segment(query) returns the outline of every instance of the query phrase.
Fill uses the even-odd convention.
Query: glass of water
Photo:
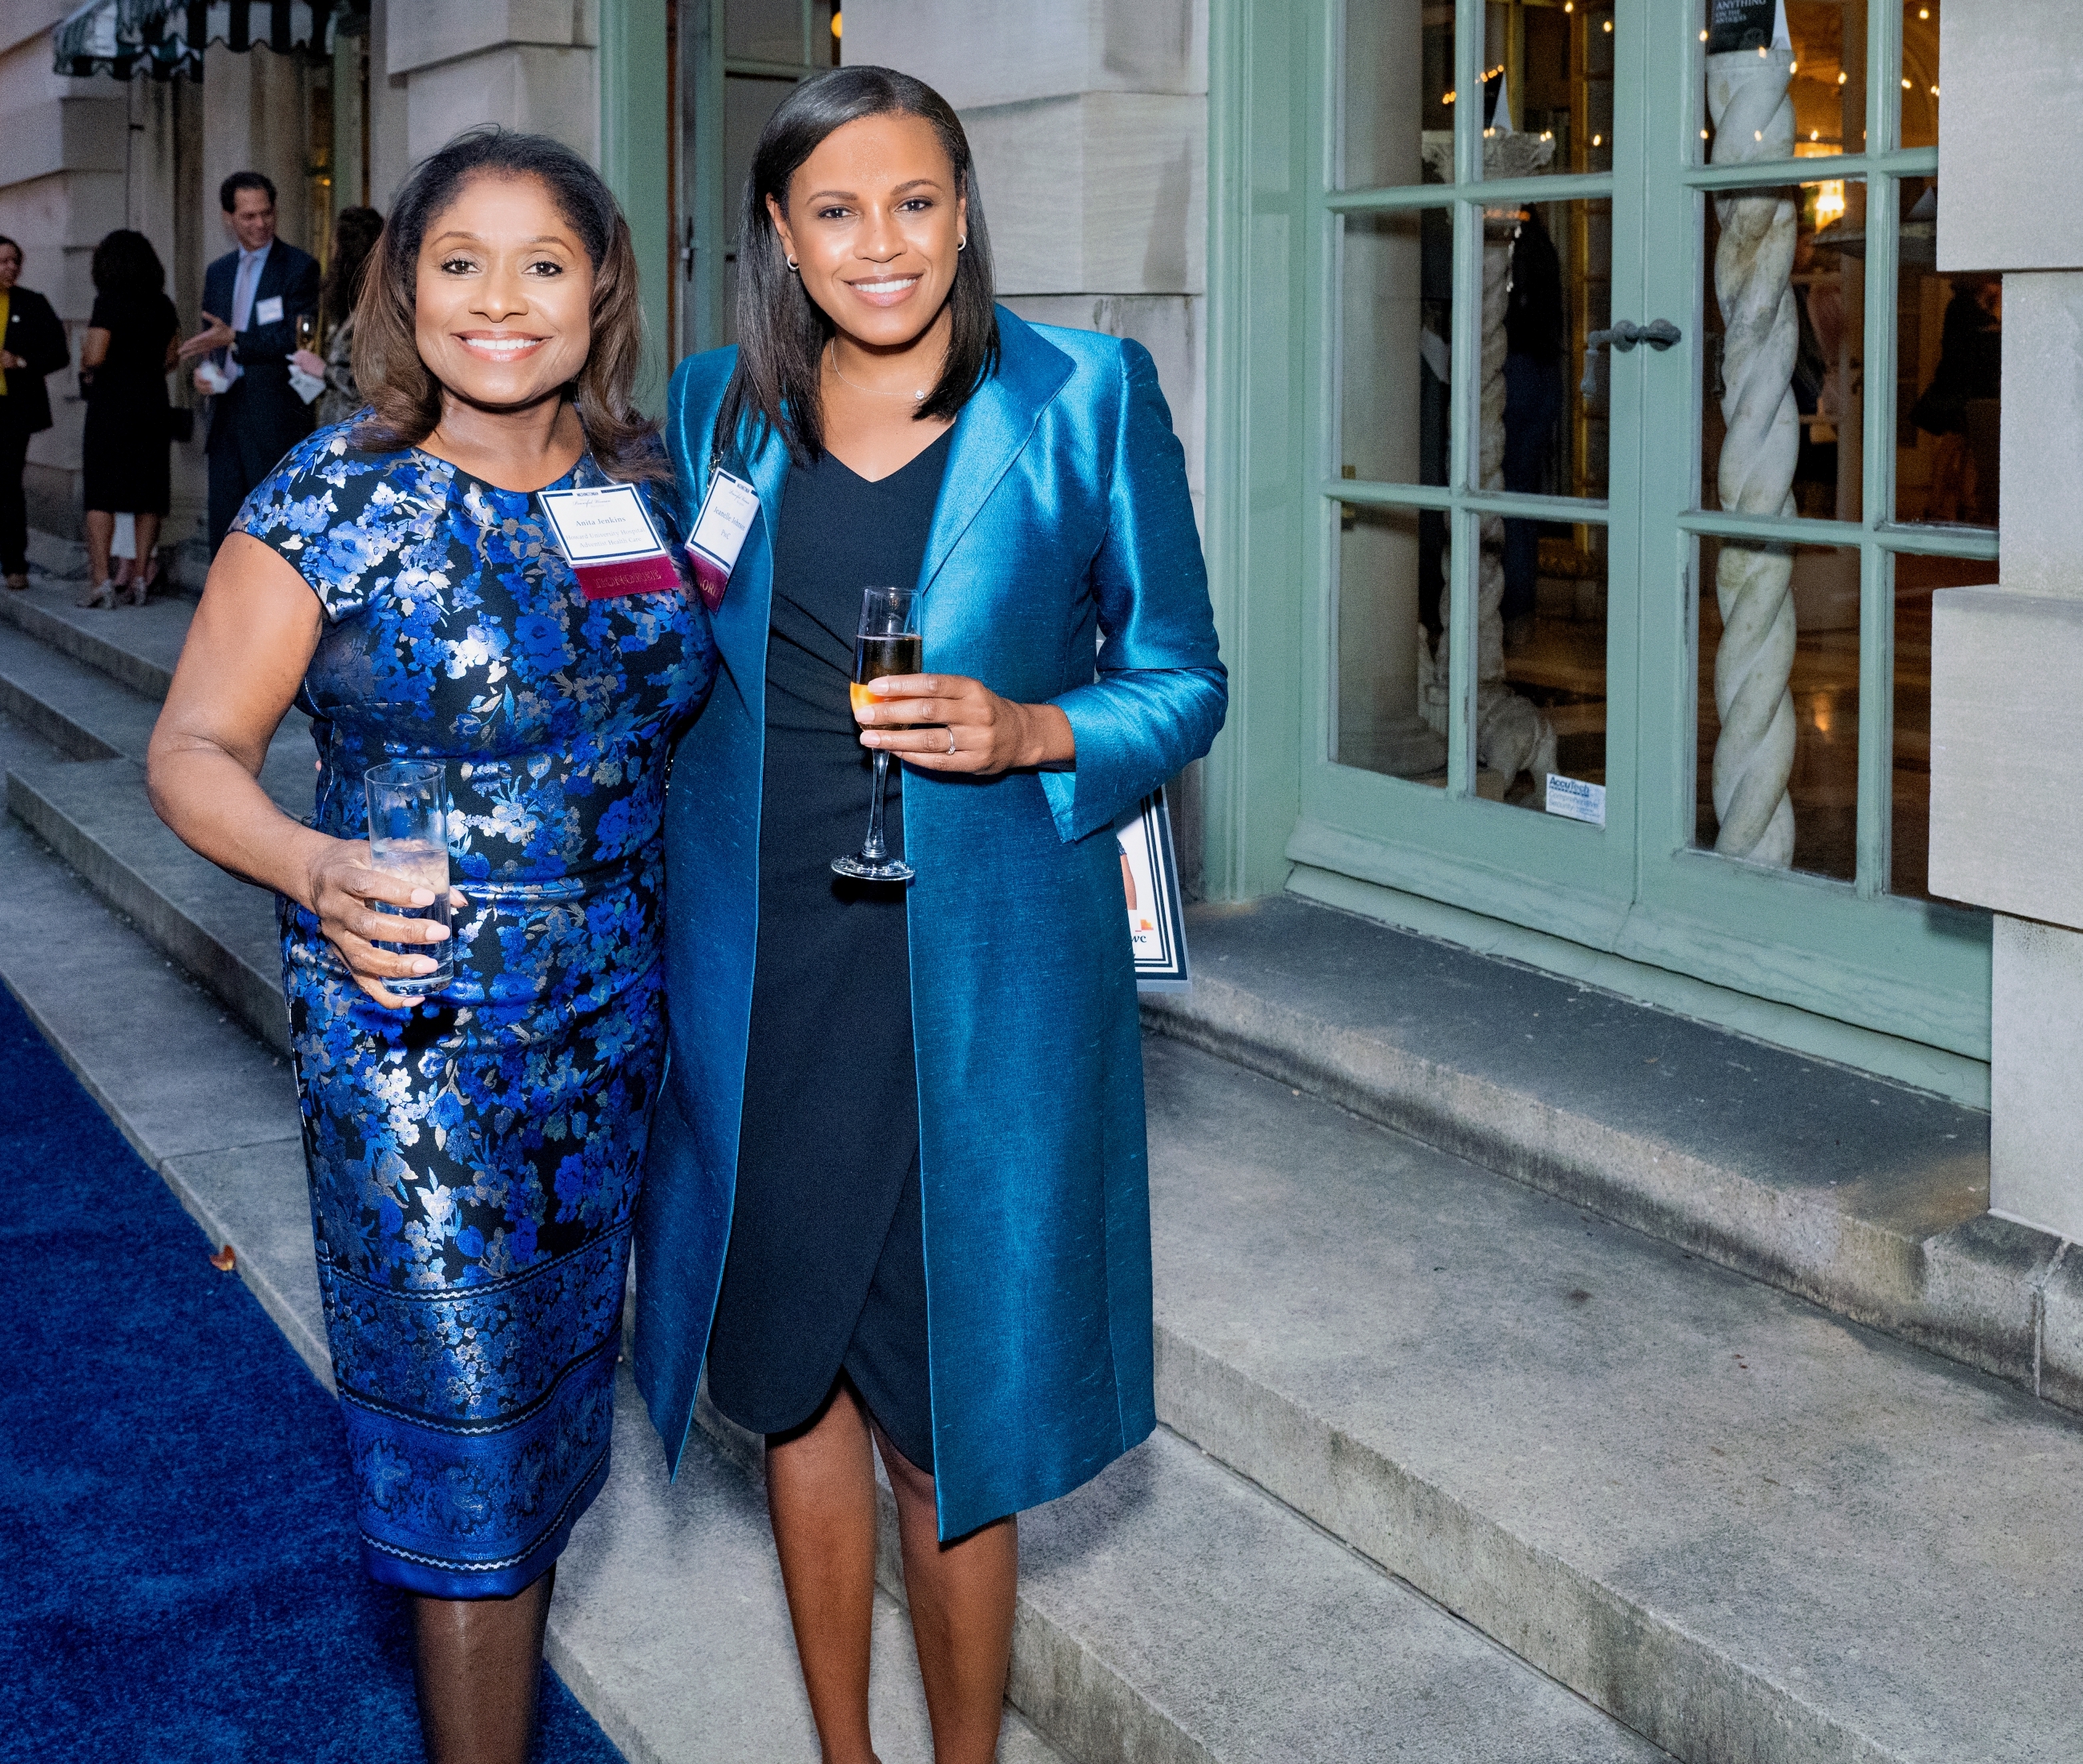
[[[433,901],[426,906],[400,907],[378,901],[370,903],[380,911],[450,925],[449,855],[446,832],[448,805],[444,766],[433,762],[392,762],[369,769],[365,774],[371,867],[433,893]],[[387,989],[400,995],[420,996],[441,992],[454,981],[453,938],[435,943],[377,942],[374,947],[398,953],[429,956],[438,964],[432,973],[386,980]]]

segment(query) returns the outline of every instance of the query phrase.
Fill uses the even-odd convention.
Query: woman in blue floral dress
[[[611,196],[576,154],[542,138],[479,132],[422,165],[400,196],[357,311],[357,376],[374,408],[301,443],[249,499],[214,566],[152,747],[151,786],[162,815],[198,851],[277,892],[323,1296],[370,1573],[414,1595],[416,1678],[430,1756],[438,1761],[525,1757],[555,1558],[606,1476],[631,1221],[664,1049],[660,937],[661,816],[669,745],[700,708],[716,668],[704,609],[688,587],[589,598],[561,551],[538,492],[633,482],[656,538],[678,564],[684,531],[656,437],[628,407],[639,336],[633,254]],[[450,799],[454,981],[431,999],[406,998],[388,984],[433,969],[430,956],[381,950],[377,940],[440,941],[438,924],[374,911],[432,905],[432,893],[370,868],[364,772],[398,758],[439,762]],[[319,756],[315,817],[302,825],[275,808],[255,780],[269,738],[293,698],[311,716]]]

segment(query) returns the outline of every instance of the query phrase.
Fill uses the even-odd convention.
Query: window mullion
[[[1870,175],[1865,194],[1865,326],[1861,405],[1861,524],[1859,698],[1855,888],[1863,898],[1882,897],[1891,887],[1894,774],[1895,558],[1874,542],[1878,529],[1892,520],[1895,486],[1896,348],[1901,183],[1892,175]],[[1871,152],[1892,153],[1899,143],[1901,14],[1897,0],[1869,0],[1865,143]]]
[[[1476,793],[1475,687],[1478,648],[1477,604],[1481,564],[1479,519],[1460,504],[1475,483],[1480,454],[1482,328],[1482,209],[1481,201],[1464,199],[1453,204],[1451,379],[1448,483],[1456,504],[1447,516],[1450,564],[1447,795],[1463,798]],[[1457,0],[1455,45],[1455,164],[1457,192],[1479,184],[1483,173],[1485,26],[1485,0]]]

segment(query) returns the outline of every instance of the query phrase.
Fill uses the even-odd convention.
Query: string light
[[[1612,19],[1609,19],[1604,21],[1603,28],[1605,32],[1609,34],[1614,31],[1614,24]]]
[[[1592,144],[1595,147],[1603,146],[1603,136],[1595,133],[1592,138]]]
[[[1505,65],[1502,63],[1494,67],[1485,70],[1482,77],[1485,85],[1506,71]],[[1456,91],[1449,91],[1443,94],[1442,103],[1451,106],[1456,102]]]
[[[1906,91],[1912,89],[1912,82],[1908,78],[1903,78],[1901,82],[1902,88]]]
[[[1848,82],[1849,76],[1848,71],[1841,70],[1838,76],[1837,82],[1840,87]]]
[[[1703,28],[1699,33],[1699,40],[1704,43],[1709,40],[1709,33],[1708,30]]]

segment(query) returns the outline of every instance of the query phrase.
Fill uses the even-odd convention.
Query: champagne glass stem
[[[874,773],[868,829],[861,856],[870,863],[884,863],[887,857],[884,829],[885,782],[889,754],[880,749],[874,753],[873,767]]]

